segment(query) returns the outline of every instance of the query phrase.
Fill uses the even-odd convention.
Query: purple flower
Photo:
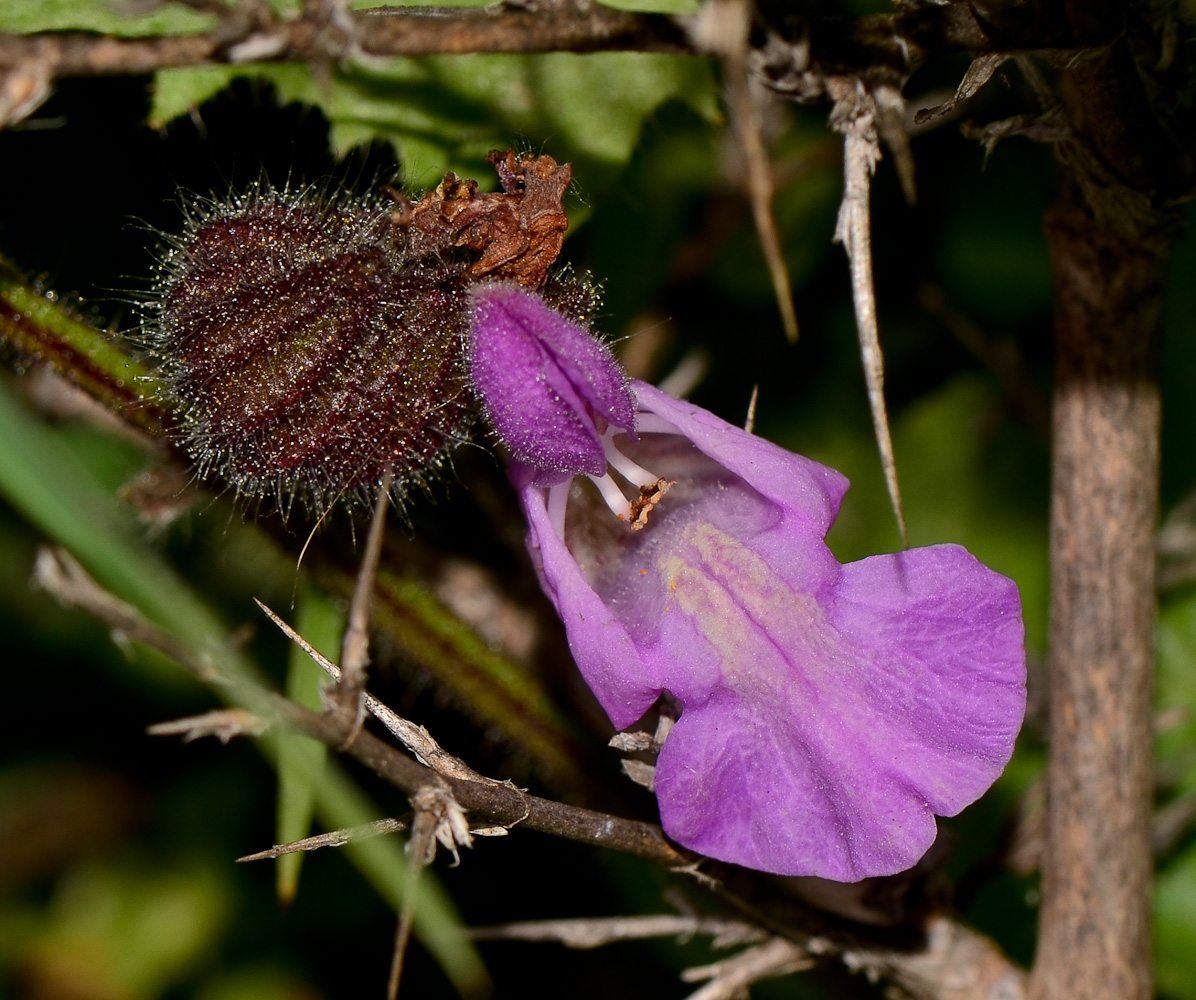
[[[490,361],[474,368],[475,390],[486,400],[500,437],[519,440],[511,470],[530,525],[529,542],[545,591],[561,615],[578,668],[618,729],[634,723],[667,691],[682,711],[658,758],[655,786],[664,830],[677,842],[700,853],[760,870],[849,881],[896,872],[914,865],[936,837],[935,815],[953,816],[984,793],[1009,761],[1026,706],[1023,631],[1017,587],[956,545],[938,545],[841,565],[823,542],[849,483],[840,473],[769,443],[640,381],[625,384],[604,348],[529,292],[487,285],[474,294],[473,357],[517,357],[517,379]],[[589,445],[583,458],[566,428],[584,428]],[[596,468],[594,442],[600,445],[606,465]]]

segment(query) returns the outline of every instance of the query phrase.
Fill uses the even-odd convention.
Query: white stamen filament
[[[633,461],[617,449],[613,443],[613,435],[608,431],[602,440],[605,455],[608,465],[621,475],[629,482],[637,487],[649,486],[657,482],[659,478]]]
[[[549,488],[547,492],[546,508],[550,523],[557,536],[563,539],[567,507],[570,491],[570,482],[566,482]]]
[[[587,476],[597,489],[605,504],[615,516],[637,532],[648,524],[648,516],[673,484],[644,468],[620,451],[613,439],[616,433],[623,433],[613,428],[608,428],[601,438],[608,469],[602,476],[591,475]],[[568,506],[569,487],[567,483],[548,489],[546,499],[547,511],[551,525],[559,537],[563,538]],[[679,433],[674,425],[649,414],[637,414],[637,430],[641,433]],[[632,498],[628,497],[623,488],[614,478],[612,471],[632,487]]]
[[[596,486],[609,509],[621,520],[627,521],[631,515],[631,505],[608,471],[608,473],[600,477],[592,476],[588,477]]]

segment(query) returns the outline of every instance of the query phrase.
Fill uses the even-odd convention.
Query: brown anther
[[[661,500],[675,482],[661,479],[651,484],[640,487],[640,497],[631,501],[631,530],[639,530],[647,526],[649,514]]]

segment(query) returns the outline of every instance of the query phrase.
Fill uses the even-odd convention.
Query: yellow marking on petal
[[[715,647],[725,678],[748,682],[754,679],[773,685],[790,675],[791,665],[799,660],[803,665],[830,664],[836,657],[835,632],[826,625],[824,609],[813,595],[794,590],[760,555],[729,534],[707,524],[695,525],[661,562],[661,568],[677,598],[679,610],[692,619],[699,632]],[[685,555],[697,555],[696,566],[687,561]]]

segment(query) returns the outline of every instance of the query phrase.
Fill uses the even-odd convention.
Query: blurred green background
[[[897,547],[866,406],[843,252],[831,243],[841,182],[839,140],[825,127],[825,109],[768,102],[765,122],[778,188],[775,207],[803,331],[798,345],[786,343],[754,231],[714,66],[693,58],[613,54],[398,59],[333,72],[323,85],[304,66],[172,71],[155,78],[64,80],[32,118],[0,135],[0,252],[40,289],[130,350],[164,235],[179,231],[189,195],[224,196],[258,182],[368,191],[380,181],[428,187],[448,168],[492,186],[483,154],[512,144],[573,163],[572,226],[562,259],[602,283],[601,328],[645,377],[661,377],[695,351],[708,363],[694,400],[738,423],[758,385],[757,432],[846,472],[854,484],[829,541],[844,561]],[[173,665],[30,587],[35,550],[47,540],[67,545],[105,585],[201,650],[237,641],[239,662],[312,699],[313,676],[251,605],[257,596],[333,651],[354,551],[348,514],[319,538],[326,572],[309,575],[294,565],[311,523],[240,509],[208,493],[169,526],[151,531],[117,492],[154,463],[143,447],[89,420],[47,413],[30,365],[10,350],[0,382],[0,630],[6,647],[0,734],[0,996],[56,1000],[217,1000],[381,996],[404,863],[397,838],[306,858],[293,900],[280,904],[272,862],[235,866],[233,859],[307,830],[404,812],[402,797],[293,738],[222,744],[147,737],[146,725],[215,707],[219,699]],[[1024,963],[1032,959],[1036,896],[1034,822],[1043,715],[1041,665],[1046,638],[1051,272],[1040,221],[1054,183],[1049,149],[1006,140],[987,161],[950,120],[915,135],[919,204],[905,205],[889,163],[882,161],[873,192],[875,271],[891,419],[912,544],[959,541],[1022,588],[1032,670],[1031,712],[1015,762],[990,795],[945,828],[945,878],[963,915]],[[652,819],[652,800],[621,779],[606,724],[577,680],[519,551],[517,519],[499,467],[481,453],[464,455],[454,478],[414,504],[394,543],[391,644],[376,650],[377,693],[480,770],[555,797]],[[693,885],[641,862],[520,831],[480,843],[455,869],[437,861],[406,974],[406,996],[553,996],[682,998],[679,969],[712,960],[703,942],[627,944],[574,953],[554,945],[468,944],[458,928],[520,919],[655,912],[710,904]],[[1159,860],[1157,958],[1161,995],[1196,999],[1196,587],[1184,554],[1196,555],[1196,525],[1180,503],[1196,481],[1196,243],[1187,237],[1176,252],[1164,352],[1163,506],[1176,547],[1160,598]],[[455,620],[434,588],[445,558],[489,573],[536,624],[536,646],[519,653]],[[4,0],[0,28],[115,27],[102,4],[30,5]],[[865,981],[829,970],[754,987],[759,997],[879,996]],[[998,76],[964,112],[983,122],[1026,109],[1025,87],[1013,71]],[[946,59],[917,73],[906,91],[916,106],[937,103],[959,81],[967,61]]]

